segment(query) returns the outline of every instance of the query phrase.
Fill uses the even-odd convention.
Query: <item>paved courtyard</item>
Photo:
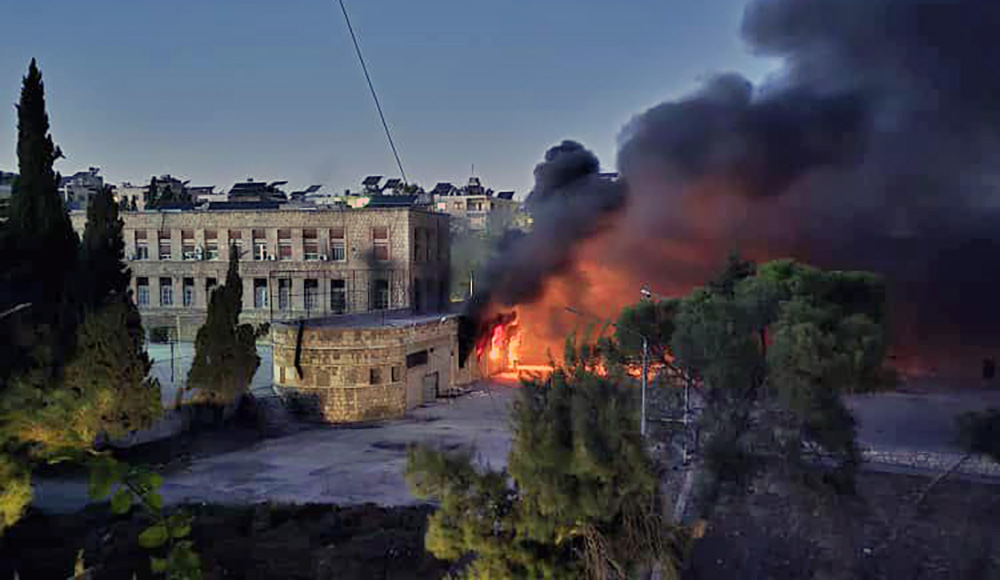
[[[244,503],[270,500],[300,503],[315,502],[345,504],[373,502],[385,505],[401,505],[417,501],[409,492],[404,477],[407,444],[422,443],[450,449],[474,447],[479,462],[499,468],[504,465],[511,442],[507,419],[509,407],[519,389],[512,381],[498,382],[465,396],[416,409],[407,418],[364,427],[340,428],[319,426],[283,437],[261,441],[241,450],[195,459],[184,470],[168,474],[163,491],[167,502],[198,501],[228,503]],[[911,450],[947,454],[959,453],[953,419],[962,412],[1000,406],[1000,389],[934,389],[918,392],[888,393],[852,397],[847,401],[858,421],[858,443],[867,448],[890,452]],[[37,482],[35,506],[48,510],[74,510],[87,503],[84,481],[46,480]]]
[[[229,503],[248,503],[268,500],[301,503],[315,502],[345,504],[373,502],[385,505],[401,505],[415,502],[404,480],[407,444],[423,443],[450,449],[469,447],[475,449],[478,462],[498,468],[504,466],[511,442],[507,419],[509,406],[518,388],[512,382],[498,383],[464,396],[414,410],[408,418],[367,427],[346,428],[318,427],[280,438],[261,441],[250,448],[195,460],[186,470],[166,475],[163,493],[167,503],[194,501]],[[36,483],[35,506],[44,510],[63,511],[76,509],[86,504],[86,489],[83,481],[47,480]]]

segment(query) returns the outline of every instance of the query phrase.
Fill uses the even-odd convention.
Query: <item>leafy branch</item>
[[[91,463],[88,493],[92,499],[99,500],[110,499],[112,514],[125,515],[136,505],[140,506],[152,520],[152,524],[138,535],[139,546],[158,554],[150,556],[150,568],[156,574],[163,574],[167,580],[201,580],[200,559],[189,537],[193,518],[183,510],[167,515],[163,507],[163,498],[159,491],[163,484],[163,476],[145,467],[130,466],[117,461],[108,455],[98,455]]]

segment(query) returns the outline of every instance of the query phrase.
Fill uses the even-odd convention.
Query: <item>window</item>
[[[468,203],[468,211],[473,212],[478,212],[483,211],[484,207],[483,205],[483,201],[479,200],[470,200]]]
[[[401,368],[397,365],[391,366],[391,381],[394,383],[401,381]]]
[[[160,278],[160,306],[173,306],[172,278]]]
[[[181,242],[182,260],[193,260],[197,258],[194,237],[194,230],[182,230],[181,235]]]
[[[369,375],[369,384],[376,385],[382,383],[381,369],[377,367],[371,367]]]
[[[291,230],[287,229],[278,229],[278,254],[280,260],[292,260],[292,251]]]
[[[279,303],[278,308],[281,310],[288,310],[291,305],[291,278],[283,278],[278,280]]]
[[[416,312],[422,312],[423,286],[423,281],[419,278],[415,278],[413,284],[413,299],[411,307]]]
[[[388,309],[390,303],[389,288],[388,280],[380,279],[374,281],[372,301],[372,310],[379,310]]]
[[[464,209],[464,205],[462,201],[454,201],[453,204],[453,208],[456,210],[462,210]]]
[[[438,228],[438,243],[437,247],[438,255],[438,261],[444,262],[449,258],[448,254],[449,246],[448,232],[447,228]]]
[[[425,229],[427,245],[426,256],[426,260],[429,262],[433,262],[437,255],[437,237],[435,231],[430,229]]]
[[[217,279],[209,276],[206,280],[205,288],[206,286],[206,304],[208,304],[210,300],[213,291],[217,285]]]
[[[346,281],[342,279],[332,279],[330,282],[330,307],[333,314],[340,314],[346,312],[347,308]]]
[[[205,230],[205,241],[206,259],[213,260],[217,260],[219,257],[219,251],[218,234],[216,230]]]
[[[320,255],[318,235],[317,230],[313,228],[308,228],[303,230],[303,244],[304,260],[318,260]]]
[[[189,307],[194,305],[194,289],[195,287],[193,278],[183,278],[182,299],[184,307]]]
[[[346,242],[345,229],[342,227],[335,227],[330,230],[330,250],[329,259],[333,261],[346,261]]]
[[[135,248],[136,248],[135,259],[138,260],[149,260],[149,254],[147,238],[147,232],[144,230],[134,230]]]
[[[425,258],[425,243],[426,231],[424,228],[418,227],[414,229],[413,246],[414,251],[413,260],[418,263],[423,262]]]
[[[384,226],[377,226],[372,228],[373,248],[373,253],[375,261],[388,261],[390,258],[388,228]]]
[[[406,367],[411,368],[427,364],[429,359],[428,350],[423,350],[407,355],[406,358]]]
[[[158,231],[158,258],[161,260],[171,260],[171,240],[169,231]]]
[[[267,245],[265,231],[262,229],[252,229],[252,239],[254,255],[254,260],[267,260]]]
[[[241,259],[243,258],[244,246],[242,236],[242,231],[238,230],[228,230],[228,248],[236,247],[238,254]]]
[[[149,280],[145,277],[139,277],[136,279],[137,285],[137,304],[140,306],[149,306]]]
[[[267,308],[268,304],[267,279],[261,278],[254,278],[254,308],[259,309]]]
[[[319,291],[318,280],[314,279],[306,279],[304,282],[304,301],[306,310],[309,311],[319,308]]]

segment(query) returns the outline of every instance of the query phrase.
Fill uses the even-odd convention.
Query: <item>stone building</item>
[[[237,210],[152,211],[123,213],[126,260],[132,272],[132,289],[147,329],[167,326],[181,340],[191,340],[204,320],[211,289],[225,280],[231,243],[240,251],[240,271],[243,283],[243,319],[252,322],[273,322],[379,310],[402,309],[425,312],[441,309],[448,304],[449,253],[448,216],[410,207],[373,209],[254,209],[249,205]],[[73,226],[82,234],[86,218],[82,212],[72,212]]]
[[[453,216],[452,227],[458,231],[500,234],[505,230],[514,226],[522,204],[513,198],[515,192],[505,191],[494,194],[492,190],[484,188],[477,177],[471,177],[467,186],[459,188],[445,182],[437,184],[430,193],[434,208],[438,211]]]
[[[393,311],[276,324],[272,331],[273,373],[276,386],[295,409],[310,417],[337,423],[400,418],[411,408],[449,394],[479,377],[479,368],[472,363],[464,365],[458,358],[458,317],[452,314],[418,314],[397,310]]]

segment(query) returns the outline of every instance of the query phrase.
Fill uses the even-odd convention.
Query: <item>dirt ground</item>
[[[762,490],[742,498],[730,497],[720,506],[706,536],[695,544],[684,578],[691,579],[887,579],[1000,579],[1000,485],[967,481],[946,480],[934,487],[918,507],[915,503],[932,478],[920,476],[867,472],[859,475],[857,497],[813,503],[791,501],[783,494]]]
[[[200,554],[205,580],[226,578],[265,579],[408,580],[440,578],[448,571],[448,565],[426,554],[423,544],[429,507],[387,508],[370,505],[341,508],[328,505],[274,506],[262,505],[240,507],[190,506],[196,517],[191,536]],[[73,515],[48,515],[36,512],[17,524],[0,541],[0,579],[12,578],[15,569],[23,580],[65,580],[72,575],[76,551],[84,548],[87,567],[94,567],[93,578],[131,580],[133,571],[139,579],[150,578],[149,552],[137,546],[137,534],[145,527],[140,519],[110,517],[106,505],[93,507]]]
[[[705,537],[695,543],[682,578],[687,580],[748,579],[800,580],[813,579],[1000,579],[1000,486],[981,482],[946,480],[934,488],[919,506],[914,503],[930,481],[930,477],[868,472],[858,476],[858,497],[817,502],[791,501],[783,493],[762,489],[744,497],[729,497],[721,503]],[[259,505],[242,507],[192,506],[197,519],[192,535],[202,556],[206,578],[427,580],[445,577],[450,564],[435,560],[423,550],[428,506],[383,508],[371,504],[345,508],[329,505],[275,506]],[[0,578],[7,579],[17,569],[22,579],[66,579],[70,575],[76,550],[84,548],[88,565],[103,565],[96,578],[148,578],[148,553],[138,547],[135,538],[143,522],[109,517],[106,506],[93,506],[72,516],[32,513],[0,540]]]

